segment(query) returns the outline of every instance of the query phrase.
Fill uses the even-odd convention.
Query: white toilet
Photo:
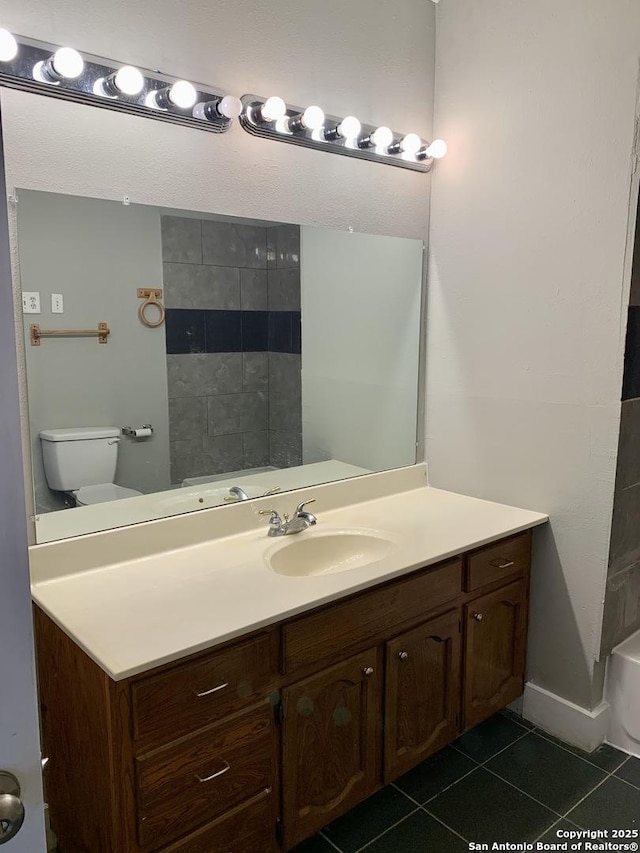
[[[116,427],[78,427],[74,428],[45,430],[40,432],[44,467],[47,483],[51,489],[66,492],[73,498],[77,506],[85,506],[142,495],[139,491],[114,484],[121,430]]]

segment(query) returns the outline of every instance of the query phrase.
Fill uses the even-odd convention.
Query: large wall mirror
[[[423,246],[422,241],[332,230],[319,227],[215,215],[30,190],[18,190],[17,226],[20,278],[23,294],[39,294],[40,312],[24,314],[27,380],[37,542],[49,541],[416,463],[420,322],[423,285]],[[140,317],[138,289],[160,289],[167,316],[160,325],[146,325]],[[106,322],[108,339],[64,333],[96,329]],[[36,322],[44,335],[33,346],[29,327]],[[150,306],[146,317],[152,323],[161,318],[158,308]],[[145,428],[153,431],[130,436],[122,427]]]

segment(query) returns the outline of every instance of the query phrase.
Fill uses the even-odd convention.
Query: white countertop
[[[265,520],[256,514],[262,502],[253,502],[250,530],[172,550],[63,575],[44,574],[32,583],[33,600],[114,680],[119,680],[207,648],[362,589],[547,521],[547,515],[424,487],[323,511],[321,499],[315,506],[319,524],[301,534],[280,539],[268,538]],[[341,573],[307,577],[291,577],[277,574],[266,565],[265,553],[303,537],[313,537],[331,530],[355,529],[379,531],[393,539],[397,547],[379,562]]]

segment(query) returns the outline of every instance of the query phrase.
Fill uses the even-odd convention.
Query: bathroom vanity
[[[52,824],[64,853],[152,853],[262,853],[289,849],[519,696],[524,680],[532,527],[547,520],[544,515],[423,488],[322,513],[322,494],[318,495],[319,528],[274,545],[255,514],[264,500],[235,511],[254,514],[254,528],[240,535],[168,553],[33,582],[44,750],[50,758],[47,785]],[[279,574],[268,564],[273,554],[307,538],[309,542],[349,532],[387,534],[395,548],[369,565],[312,576]],[[192,624],[182,624],[189,610]]]

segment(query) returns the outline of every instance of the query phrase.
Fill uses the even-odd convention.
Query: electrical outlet
[[[40,292],[29,292],[23,291],[22,295],[23,313],[28,314],[41,314],[40,299]]]
[[[51,309],[52,313],[56,314],[60,314],[64,313],[63,296],[62,294],[52,293],[51,296]]]

